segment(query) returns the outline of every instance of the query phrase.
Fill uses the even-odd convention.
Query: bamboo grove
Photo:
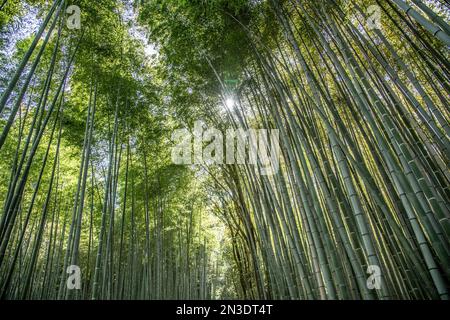
[[[447,0],[310,0],[112,1],[4,1],[0,8],[0,203],[0,299],[206,299],[229,298],[262,299],[448,299],[450,287],[450,197],[449,88],[450,5]],[[197,119],[224,132],[228,129],[272,128],[280,131],[280,170],[272,175],[262,175],[258,166],[247,164],[176,166],[171,160],[171,133],[179,127],[192,127]],[[75,265],[81,269],[81,289],[73,290],[67,286],[68,270]],[[81,28],[66,27],[71,4],[81,8]],[[381,285],[373,289],[368,279],[374,267],[380,269]],[[23,38],[20,33],[30,16],[34,14],[35,30]],[[377,26],[372,19],[382,19]]]

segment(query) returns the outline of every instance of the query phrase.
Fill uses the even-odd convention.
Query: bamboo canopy
[[[447,0],[365,0],[163,1],[74,1],[80,10],[80,29],[69,28],[68,16],[75,17],[66,0],[36,1],[5,0],[0,9],[0,77],[0,299],[449,299],[450,283],[450,116],[449,7]],[[262,174],[259,164],[235,163],[180,165],[171,161],[172,132],[183,127],[192,131],[197,120],[221,131],[261,129],[279,130],[279,168],[272,174]],[[37,28],[24,37],[14,25],[33,22]],[[81,285],[74,290],[68,281],[80,274]]]

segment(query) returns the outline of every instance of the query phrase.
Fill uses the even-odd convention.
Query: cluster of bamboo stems
[[[273,38],[271,47],[262,41],[263,31],[253,26],[244,26],[253,50],[243,83],[234,93],[239,101],[234,110],[227,110],[226,119],[235,127],[248,128],[256,126],[279,129],[282,167],[278,175],[262,176],[256,166],[227,166],[223,168],[226,185],[222,200],[216,204],[232,232],[234,239],[234,255],[240,275],[238,281],[239,295],[253,298],[300,299],[448,299],[450,278],[449,223],[449,111],[448,60],[449,26],[421,1],[412,1],[418,6],[413,8],[401,0],[375,1],[382,11],[384,29],[367,29],[365,11],[353,0],[350,13],[357,13],[358,21],[350,21],[348,12],[339,1],[310,1],[292,0],[287,2],[270,1],[270,13],[275,17],[283,36]],[[380,270],[381,287],[375,289],[369,282],[374,266]]]
[[[63,168],[65,153],[61,149],[64,132],[67,86],[77,65],[75,60],[84,33],[73,39],[62,39],[61,32],[64,25],[66,0],[55,0],[0,100],[0,114],[6,119],[0,138],[0,151],[5,151],[6,141],[14,151],[9,181],[1,181],[7,185],[0,222],[0,299],[147,299],[190,298],[205,299],[211,296],[211,284],[207,277],[209,261],[205,242],[198,234],[198,220],[193,216],[197,211],[193,206],[184,218],[170,216],[171,192],[149,190],[159,188],[159,180],[155,178],[155,167],[149,168],[148,151],[140,141],[136,142],[136,133],[129,130],[125,119],[127,96],[117,87],[109,97],[99,96],[98,83],[103,80],[92,73],[86,110],[86,122],[75,191],[71,200],[66,194],[68,181]],[[99,106],[112,111],[111,125],[105,138],[98,134]],[[70,266],[80,266],[81,288],[75,289],[67,285]],[[101,148],[102,143],[106,145],[105,170],[101,171],[96,149]],[[43,52],[51,52],[50,64],[42,62]],[[179,228],[169,230],[175,218]],[[24,98],[30,99],[25,107]],[[37,72],[39,65],[43,71]]]
[[[375,1],[382,11],[384,29],[367,30],[366,13],[359,0],[349,2],[357,21],[350,21],[347,7],[339,1],[268,0],[261,16],[271,12],[280,32],[267,41],[258,24],[244,26],[253,53],[244,66],[244,82],[235,93],[237,101],[235,108],[227,110],[226,119],[217,119],[238,128],[264,127],[280,129],[281,167],[277,175],[261,175],[257,167],[250,165],[227,165],[214,173],[217,211],[229,229],[235,266],[237,270],[235,285],[238,297],[268,299],[448,299],[450,278],[449,171],[449,73],[448,52],[450,29],[447,23],[420,0],[413,0],[413,7],[403,0]],[[131,133],[124,110],[133,103],[118,83],[108,96],[99,95],[99,81],[94,72],[88,85],[89,98],[77,180],[72,200],[64,194],[64,173],[61,168],[67,86],[70,82],[83,34],[70,39],[61,38],[66,0],[55,0],[0,99],[0,114],[4,123],[0,137],[0,153],[12,145],[11,169],[0,218],[0,298],[5,299],[148,299],[180,298],[207,299],[214,296],[214,272],[195,205],[191,204],[173,214],[170,192],[156,192],[160,185],[158,173],[150,164],[148,148]],[[66,269],[76,264],[82,269],[82,289],[68,290]],[[96,133],[100,107],[111,111],[110,127],[105,138]],[[380,287],[373,289],[368,283],[370,265],[380,269]],[[104,172],[95,157],[101,143],[105,144]],[[45,69],[41,63],[44,52],[51,56]]]

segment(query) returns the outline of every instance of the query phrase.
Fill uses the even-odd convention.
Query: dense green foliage
[[[279,299],[448,299],[450,282],[450,208],[449,77],[450,13],[448,1],[364,0],[341,1],[293,0],[245,1],[241,0],[43,1],[0,0],[0,162],[0,294],[2,299],[208,299],[224,298]],[[277,128],[280,133],[280,170],[274,175],[263,175],[257,166],[243,164],[182,166],[171,163],[172,133],[176,128],[192,127],[197,119],[214,128]],[[82,289],[70,290],[66,285],[68,266],[81,266]],[[75,4],[81,9],[81,29],[68,29],[66,7]],[[21,37],[25,8],[36,10],[37,29]],[[381,288],[375,290],[367,283],[369,265],[381,269]],[[380,10],[381,27],[370,28],[370,5]]]

